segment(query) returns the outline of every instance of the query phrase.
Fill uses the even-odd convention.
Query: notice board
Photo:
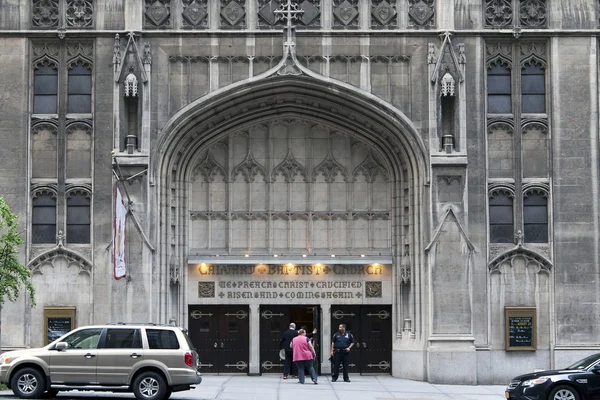
[[[44,310],[44,345],[47,345],[75,328],[75,307],[46,307]]]
[[[537,330],[536,307],[505,307],[505,342],[507,351],[534,351],[537,347]]]

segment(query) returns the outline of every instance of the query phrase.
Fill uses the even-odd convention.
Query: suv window
[[[141,338],[139,329],[110,328],[107,329],[106,337],[103,348],[115,348],[119,349],[126,348],[142,348]]]
[[[178,349],[180,348],[176,334],[172,330],[150,329],[146,329],[148,344],[150,349]]]
[[[102,328],[91,328],[89,329],[84,329],[76,332],[64,338],[61,342],[65,342],[69,345],[68,349],[96,349],[98,345],[99,340],[102,333]]]

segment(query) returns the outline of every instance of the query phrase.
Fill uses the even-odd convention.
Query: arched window
[[[34,114],[57,114],[57,101],[58,79],[57,70],[55,66],[51,65],[48,61],[45,61],[35,69],[34,76],[34,99],[33,110]]]
[[[53,193],[47,192],[37,193],[33,199],[32,208],[32,243],[40,244],[41,243],[56,243],[56,199]]]
[[[66,238],[68,243],[79,243],[81,244],[90,243],[90,199],[87,194],[80,192],[74,192],[69,195],[67,199],[67,234]]]
[[[531,64],[523,67],[522,72],[521,92],[522,94],[522,113],[546,113],[545,96],[545,73],[543,68],[536,64]]]
[[[491,196],[489,200],[489,213],[490,235],[490,243],[514,243],[514,227],[513,204],[513,200],[509,193],[504,191],[495,191]]]
[[[548,205],[547,196],[541,192],[536,191],[534,192],[529,192],[525,194],[523,205],[524,209],[524,241],[530,243],[548,243]]]
[[[512,113],[511,96],[511,70],[505,65],[498,61],[488,68],[487,77],[488,109],[488,113],[493,114]]]
[[[91,98],[92,82],[91,71],[79,62],[70,69],[68,75],[68,113],[91,113]]]

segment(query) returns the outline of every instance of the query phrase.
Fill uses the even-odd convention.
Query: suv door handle
[[[96,355],[91,353],[87,353],[83,356],[88,359],[95,357]]]
[[[130,356],[130,357],[136,359],[134,358],[142,357],[142,354],[132,353]]]

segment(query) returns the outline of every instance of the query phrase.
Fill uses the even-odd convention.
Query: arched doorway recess
[[[245,177],[235,168],[248,159],[260,167],[245,181],[250,184],[257,175],[268,193],[273,193],[273,186],[277,181],[277,167],[291,156],[293,165],[299,166],[306,184],[313,185],[319,180],[317,167],[330,156],[333,137],[337,136],[350,147],[356,144],[364,150],[351,164],[343,166],[346,172],[337,171],[339,183],[354,181],[360,157],[364,164],[372,156],[384,171],[389,198],[387,204],[389,236],[379,255],[389,255],[391,260],[391,291],[394,339],[398,337],[403,330],[413,338],[422,338],[427,324],[421,320],[424,283],[422,274],[423,254],[422,232],[427,199],[424,188],[429,178],[427,155],[424,144],[410,120],[395,108],[371,95],[345,84],[302,76],[274,76],[258,81],[250,80],[212,93],[183,108],[167,123],[153,153],[151,163],[151,179],[157,190],[156,205],[160,210],[159,233],[161,246],[156,260],[160,266],[160,296],[156,305],[161,320],[166,321],[174,317],[183,325],[187,324],[189,296],[199,289],[189,287],[189,270],[186,266],[192,254],[192,211],[204,211],[212,215],[214,209],[190,210],[190,199],[194,200],[193,185],[198,176],[208,183],[216,177],[219,182],[232,182]],[[258,126],[266,126],[265,150],[273,147],[272,136],[278,133],[268,127],[290,121],[307,127],[300,135],[309,142],[323,138],[330,148],[314,158],[294,154],[293,133],[288,128],[287,145],[280,148],[278,154],[269,156],[252,154],[252,131]],[[219,249],[223,257],[241,258],[253,249],[272,257],[276,247],[269,243],[256,249],[231,245],[228,238]],[[248,143],[244,154],[227,162],[224,158],[236,141]],[[307,238],[307,249],[291,247],[286,250],[299,257],[304,253],[317,254]],[[226,225],[231,223],[235,211],[227,206],[219,210]],[[360,257],[363,251],[377,252],[377,246],[364,249],[349,249],[350,256]],[[196,255],[215,253],[215,249],[208,246],[199,250]],[[304,204],[304,210],[310,214],[318,211],[312,205]],[[253,211],[285,211],[271,209],[267,206]],[[315,152],[318,146],[310,145],[308,151]],[[212,165],[210,173],[203,163]],[[231,186],[224,191],[230,196]],[[316,129],[322,129],[321,133],[313,134]],[[346,207],[349,213],[358,211]],[[340,211],[329,208],[321,211]],[[407,331],[406,320],[410,320]]]

